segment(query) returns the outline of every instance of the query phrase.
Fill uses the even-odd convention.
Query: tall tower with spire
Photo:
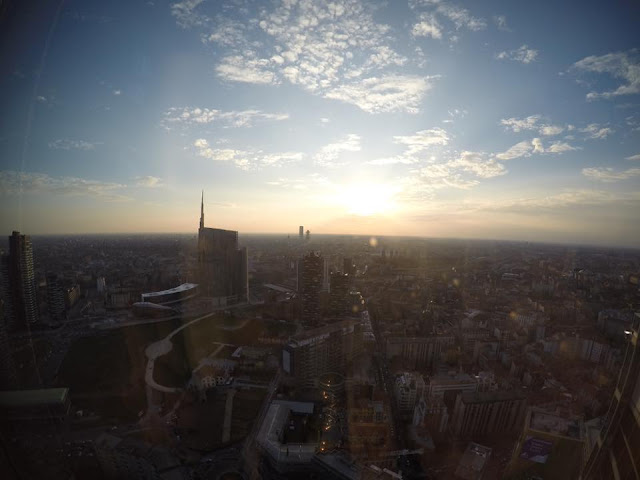
[[[201,206],[201,213],[198,234],[198,272],[200,289],[205,295],[214,299],[220,304],[229,304],[247,301],[248,297],[248,253],[246,247],[238,248],[238,232],[234,231],[215,228],[207,228],[204,224],[204,199],[202,191]]]
[[[200,220],[199,229],[203,229],[204,227],[204,199],[203,194],[204,196],[204,192],[202,189],[201,208],[201,213]]]

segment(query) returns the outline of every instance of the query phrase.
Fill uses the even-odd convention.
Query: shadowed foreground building
[[[533,407],[528,409],[523,431],[515,447],[512,458],[503,477],[510,479],[529,478],[577,478],[582,467],[585,442],[585,426],[582,418],[566,414],[562,415],[553,411],[547,411],[541,408]]]
[[[640,329],[640,314],[636,313],[632,326],[627,332],[627,346],[615,391],[604,421],[604,425],[588,458],[580,478],[587,480],[606,479],[640,479],[640,343],[639,339]]]
[[[461,393],[457,396],[451,422],[453,432],[458,438],[473,437],[479,437],[499,433],[505,433],[517,431],[521,428],[526,412],[526,397],[523,393],[515,391],[494,391],[490,392]]]
[[[363,331],[359,320],[345,320],[297,334],[283,349],[282,354],[283,371],[296,380],[296,385],[306,388],[316,388],[320,375],[331,372],[344,372],[347,366],[355,357],[363,352]]]
[[[203,295],[215,298],[223,305],[246,301],[248,297],[248,253],[246,247],[239,249],[238,244],[238,232],[214,228],[204,228],[204,204],[202,198],[201,209],[201,214],[198,233],[198,267],[200,288]]]

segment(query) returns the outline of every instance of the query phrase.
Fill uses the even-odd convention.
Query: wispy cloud
[[[195,107],[184,107],[182,108],[172,107],[165,112],[162,124],[167,127],[173,124],[197,125],[218,122],[226,126],[239,127],[248,127],[253,126],[256,122],[269,121],[280,121],[288,119],[289,115],[285,113],[267,113],[259,110],[225,111],[214,109]]]
[[[423,151],[424,150],[436,145],[447,145],[450,139],[449,134],[442,128],[435,127],[430,129],[422,130],[417,132],[413,135],[405,136],[394,136],[393,139],[394,143],[399,144],[407,145],[407,149],[406,154],[411,156]]]
[[[343,152],[352,152],[361,150],[360,140],[360,136],[356,134],[348,134],[342,139],[340,141],[328,144],[322,147],[318,153],[314,157],[316,164],[326,167],[334,167],[343,165],[348,162],[338,160],[341,158]]]
[[[493,18],[494,22],[500,31],[501,30],[506,31],[510,31],[510,30],[507,24],[507,20],[505,15],[495,15]]]
[[[406,76],[388,76],[368,78],[356,83],[342,85],[327,92],[324,97],[340,100],[344,102],[353,104],[365,111],[371,113],[391,112],[404,111],[408,113],[417,113],[423,96],[432,86],[431,77]]]
[[[436,39],[441,39],[446,34],[449,41],[454,42],[458,40],[458,36],[457,32],[463,29],[474,31],[484,30],[487,26],[487,22],[484,18],[474,16],[469,10],[448,2],[437,0],[411,0],[409,3],[411,9],[418,12],[417,21],[412,27],[411,34],[416,37],[430,37]]]
[[[532,115],[521,119],[513,117],[512,118],[502,119],[499,124],[503,125],[506,129],[517,133],[522,131],[529,130],[537,130],[539,127],[539,122],[541,119],[541,115]]]
[[[228,56],[223,58],[216,68],[219,77],[225,80],[236,82],[256,84],[275,84],[279,82],[275,74],[271,69],[271,63],[268,59],[252,58],[254,56],[250,54],[245,56],[241,55]]]
[[[631,156],[625,157],[626,160],[636,161],[640,161],[640,154],[636,154]]]
[[[625,170],[617,171],[609,167],[591,167],[582,169],[582,174],[585,176],[595,180],[606,182],[612,182],[629,179],[635,177],[640,176],[640,168],[632,168]]]
[[[591,91],[586,96],[587,100],[608,99],[625,95],[640,93],[640,57],[638,49],[633,49],[627,52],[621,52],[611,53],[600,56],[588,56],[577,62],[573,65],[573,69],[588,72],[607,74],[614,78],[621,80],[623,83],[614,90],[599,92]]]
[[[181,27],[186,28],[197,26],[201,26],[205,24],[209,21],[208,17],[196,11],[197,7],[205,0],[183,0],[183,1],[175,3],[171,5],[171,14],[175,17],[177,22]]]
[[[136,182],[136,186],[140,187],[151,188],[156,188],[164,186],[161,178],[153,176],[142,176],[135,178]]]
[[[375,165],[406,164],[411,164],[418,163],[421,159],[421,154],[429,150],[434,147],[444,146],[449,143],[450,137],[446,130],[436,127],[419,131],[412,135],[408,135],[394,136],[392,141],[396,144],[405,145],[405,151],[400,155],[375,159],[367,162],[368,164]]]
[[[66,196],[77,196],[96,197],[108,201],[127,201],[132,199],[117,192],[128,187],[123,184],[90,180],[74,177],[53,177],[47,174],[26,172],[2,171],[0,175],[0,192],[5,195],[38,194],[48,194]]]
[[[495,157],[501,160],[510,160],[512,159],[530,155],[534,148],[531,141],[522,141],[510,147],[507,151],[500,153],[496,154]]]
[[[82,150],[86,151],[90,150],[94,150],[97,145],[101,143],[89,142],[83,140],[61,139],[57,140],[53,141],[48,144],[49,148],[57,150]]]
[[[593,123],[584,128],[580,129],[580,131],[587,134],[587,138],[592,139],[605,139],[615,131],[611,128],[607,127],[603,127],[598,124]]]
[[[517,49],[508,51],[503,51],[496,54],[496,58],[502,60],[510,60],[519,62],[524,64],[528,64],[536,60],[539,52],[537,50],[529,48],[527,45],[523,45]]]
[[[304,154],[300,152],[267,153],[260,150],[253,151],[229,148],[213,148],[206,139],[199,138],[193,144],[196,150],[197,155],[215,161],[232,163],[237,167],[243,170],[254,170],[269,166],[280,166],[288,163],[297,162],[303,159]]]
[[[503,165],[493,159],[487,158],[482,154],[477,152],[463,151],[459,157],[448,164],[451,168],[458,168],[465,172],[472,173],[476,176],[485,179],[504,175],[508,172]]]
[[[578,150],[579,148],[571,145],[565,142],[558,141],[550,145],[546,151],[549,153],[562,153],[564,152]]]
[[[430,37],[436,39],[442,39],[442,28],[434,14],[428,13],[421,13],[419,17],[419,22],[414,25],[411,32],[414,37]]]

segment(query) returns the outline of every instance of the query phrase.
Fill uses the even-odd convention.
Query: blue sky
[[[70,1],[11,6],[2,26],[1,79],[0,184],[2,227],[33,233],[196,231],[201,188],[205,190],[207,225],[249,232],[294,232],[301,223],[313,232],[494,238],[640,246],[640,33],[640,6],[633,2],[458,2],[422,0],[312,2],[287,0],[267,2],[195,0],[168,2],[112,2]]]

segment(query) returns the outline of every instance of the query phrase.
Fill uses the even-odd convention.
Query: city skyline
[[[1,80],[0,98],[6,118],[0,126],[0,185],[2,228],[32,234],[193,232],[197,223],[196,206],[203,188],[209,226],[247,233],[295,233],[300,223],[313,234],[352,234],[476,238],[640,247],[640,58],[637,26],[640,10],[630,5],[613,8],[604,1],[587,7],[580,3],[519,5],[428,0],[401,2],[221,2],[187,0],[124,5],[89,2],[46,5],[36,12],[15,4],[11,21],[0,35],[6,44],[23,46],[0,54],[9,74]]]

